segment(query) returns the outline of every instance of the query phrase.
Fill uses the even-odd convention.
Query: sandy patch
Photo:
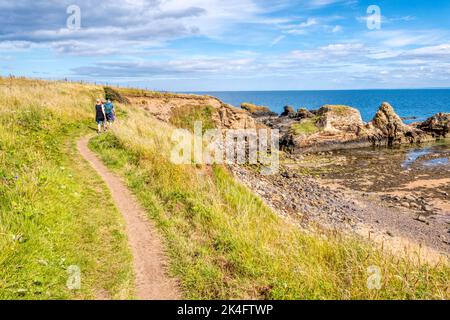
[[[422,188],[430,189],[437,188],[442,186],[446,186],[450,185],[450,178],[446,178],[442,179],[418,179],[400,187],[401,189],[414,190]]]

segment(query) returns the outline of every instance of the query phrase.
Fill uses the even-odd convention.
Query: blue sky
[[[253,90],[292,90],[450,87],[450,1],[388,0],[381,1],[335,0],[131,0],[103,2],[88,0],[50,0],[44,1],[0,0],[0,73],[43,78],[63,78],[137,86],[160,90],[178,91]],[[381,28],[376,30],[369,29],[367,23],[367,7],[377,5],[381,10]],[[77,5],[80,9],[81,28],[77,30],[67,29],[67,7]]]

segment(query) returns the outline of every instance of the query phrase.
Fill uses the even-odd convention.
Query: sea
[[[289,105],[297,109],[302,107],[308,109],[317,109],[326,104],[334,104],[347,105],[358,109],[361,113],[363,120],[367,122],[372,119],[382,102],[389,102],[400,116],[404,118],[408,118],[415,117],[415,119],[405,120],[406,123],[425,120],[435,114],[441,112],[445,112],[450,113],[450,89],[413,89],[409,90],[351,90],[317,91],[238,91],[216,92],[194,92],[197,94],[206,94],[214,96],[225,102],[239,108],[243,102],[247,102],[268,107],[273,111],[277,113],[283,112],[284,106]]]

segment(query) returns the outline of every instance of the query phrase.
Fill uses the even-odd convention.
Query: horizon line
[[[57,81],[75,82],[94,85],[132,88],[150,91],[181,93],[207,93],[230,92],[293,92],[300,91],[304,92],[313,91],[376,91],[388,90],[390,91],[399,90],[450,90],[450,87],[427,87],[405,88],[363,88],[355,89],[357,88],[349,89],[274,89],[260,90],[256,89],[236,90],[177,90],[158,89],[140,86],[139,85],[133,86],[132,84],[108,82],[98,81],[92,80],[76,79],[68,77],[63,77],[61,78],[57,77],[53,78],[37,77],[26,75],[20,75],[10,74],[6,75],[0,73],[0,77],[6,78],[10,77],[19,78],[23,78],[32,80],[53,81],[59,82]]]
[[[287,90],[279,89],[257,90],[197,90],[177,91],[183,93],[206,93],[229,92],[281,92],[312,91],[374,91],[393,90],[391,91],[398,90],[450,90],[450,87],[420,87],[416,88],[375,88],[353,89],[285,89]]]

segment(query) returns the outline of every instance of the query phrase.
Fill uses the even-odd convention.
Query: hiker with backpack
[[[105,103],[104,107],[106,118],[106,120],[110,127],[111,126],[112,126],[115,120],[115,111],[114,106],[111,100],[108,99],[106,105]]]

